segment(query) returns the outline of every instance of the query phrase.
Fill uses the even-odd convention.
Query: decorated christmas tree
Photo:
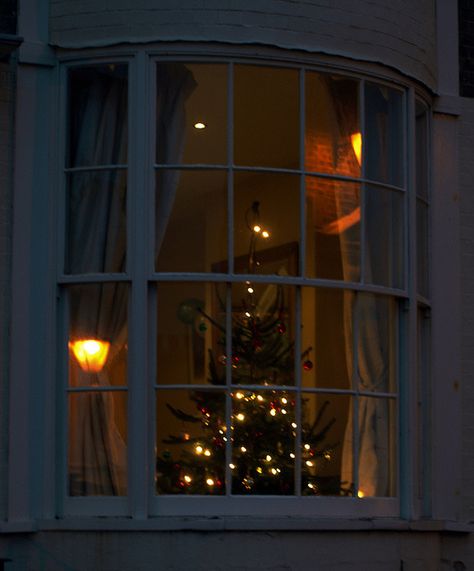
[[[167,407],[177,421],[181,422],[184,428],[179,434],[169,434],[161,440],[166,447],[157,458],[157,491],[161,494],[225,494],[226,458],[227,459],[233,494],[291,495],[295,493],[295,463],[297,459],[297,416],[302,418],[300,437],[301,489],[302,494],[340,494],[340,478],[327,476],[327,465],[333,461],[335,442],[330,442],[330,430],[335,420],[328,415],[326,401],[312,416],[312,422],[306,421],[308,402],[303,398],[298,408],[296,392],[290,388],[294,383],[295,361],[295,346],[288,333],[288,306],[284,286],[272,284],[258,291],[256,285],[247,281],[242,289],[243,294],[232,311],[232,355],[227,357],[226,329],[207,312],[202,301],[195,299],[183,300],[178,309],[178,319],[194,327],[197,319],[199,331],[211,333],[216,341],[208,351],[208,384],[214,388],[226,386],[226,367],[230,368],[233,387],[227,407],[223,391],[198,389],[191,391],[190,398],[195,409],[192,414],[168,403]],[[259,224],[259,205],[255,201],[247,215],[247,226],[251,234],[248,258],[248,274],[254,273],[258,263],[257,240],[264,231]],[[311,348],[307,348],[300,357],[304,372],[312,369]],[[225,313],[225,297],[217,291],[216,296],[221,309]],[[295,414],[299,407],[301,414]]]

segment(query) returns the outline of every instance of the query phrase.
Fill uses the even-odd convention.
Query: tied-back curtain
[[[344,487],[354,483],[354,469],[358,470],[359,489],[367,496],[387,495],[389,478],[388,437],[388,405],[386,399],[361,397],[358,400],[358,466],[353,466],[354,409],[350,406],[342,449],[341,482]],[[385,333],[387,313],[379,310],[377,296],[359,294],[355,305],[358,343],[356,350],[358,367],[355,377],[360,390],[370,392],[384,389],[388,384],[388,358]],[[320,84],[320,95],[324,100],[327,113],[326,120],[331,132],[329,138],[335,145],[331,152],[334,172],[357,177],[360,172],[359,159],[351,144],[351,137],[361,129],[358,125],[357,108],[348,98],[353,96],[345,83],[324,77]],[[335,219],[321,221],[316,228],[318,233],[338,236],[343,281],[360,281],[360,245],[363,239],[360,235],[360,195],[358,186],[334,181],[331,188],[332,197],[326,191],[326,198],[335,201]],[[349,378],[353,378],[354,346],[354,294],[344,290],[344,326],[345,354]],[[328,185],[323,182],[317,184],[322,191],[316,200],[324,203],[325,189]],[[366,252],[366,264],[370,268],[371,258]],[[378,136],[369,130],[365,138]],[[324,212],[325,205],[321,202],[319,209]],[[376,217],[377,213],[370,212],[369,216]],[[384,224],[383,218],[379,217],[379,224]]]
[[[126,236],[126,171],[117,169],[95,170],[70,174],[69,186],[68,253],[67,263],[70,273],[111,272],[125,271]],[[126,444],[116,424],[113,393],[98,390],[73,394],[70,401],[69,466],[71,495],[124,495],[126,491]],[[71,148],[71,166],[113,166],[127,162],[127,82],[124,78],[103,74],[94,74],[92,80],[72,83],[74,107]],[[110,342],[107,364],[112,364],[126,343],[127,288],[122,284],[94,284],[73,288],[74,294],[70,294],[71,339],[94,339]],[[76,386],[98,385],[106,388],[112,384],[108,366],[98,373],[87,373],[77,366],[75,377]]]
[[[181,64],[175,63],[171,64],[158,64],[157,71],[156,127],[157,155],[156,159],[158,164],[179,164],[182,159],[185,141],[186,121],[186,110],[185,103],[196,87],[192,72]],[[160,169],[157,174],[157,184],[155,218],[156,227],[155,236],[155,250],[157,259],[164,239],[174,202],[179,181],[180,171],[171,169]]]

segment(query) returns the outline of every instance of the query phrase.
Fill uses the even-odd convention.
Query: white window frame
[[[64,402],[59,398],[51,420],[43,422],[52,438],[42,466],[42,484],[47,493],[41,509],[33,509],[18,498],[21,492],[13,477],[19,467],[26,469],[29,486],[39,493],[31,475],[32,455],[24,456],[10,467],[10,486],[14,494],[10,512],[14,516],[39,512],[47,518],[49,514],[65,518],[81,515],[105,515],[126,516],[136,520],[158,515],[238,515],[250,513],[287,516],[338,517],[398,516],[407,519],[418,515],[414,492],[416,478],[413,466],[414,446],[410,439],[414,418],[414,388],[416,384],[416,356],[415,351],[417,302],[429,306],[428,300],[416,299],[416,253],[414,240],[408,235],[406,239],[407,288],[405,293],[385,287],[345,284],[355,290],[394,295],[407,301],[407,336],[404,346],[408,349],[404,361],[404,381],[400,387],[401,414],[399,449],[400,484],[397,498],[334,498],[324,497],[280,498],[236,497],[224,511],[218,507],[217,497],[153,497],[153,467],[148,461],[154,427],[151,418],[146,419],[142,413],[147,401],[153,402],[148,389],[130,391],[129,415],[129,496],[125,498],[65,498],[65,481]],[[143,223],[147,215],[144,198],[146,187],[151,191],[153,180],[149,150],[152,146],[153,133],[148,118],[152,103],[149,88],[139,93],[139,85],[147,85],[148,77],[154,78],[155,61],[163,59],[201,62],[214,61],[219,50],[212,47],[199,49],[176,45],[171,49],[156,48],[92,50],[79,55],[63,55],[59,82],[62,90],[59,125],[65,125],[65,97],[66,73],[69,66],[129,62],[129,138],[135,142],[129,147],[128,223],[131,230],[127,232],[128,247],[133,246],[141,231],[141,240],[147,240],[152,225]],[[332,71],[406,90],[408,130],[404,156],[406,192],[410,217],[406,230],[414,228],[414,172],[409,158],[413,155],[414,96],[417,90],[411,82],[386,69],[370,65],[357,65],[322,57],[315,63],[314,55],[286,56],[263,49],[249,57],[243,48],[227,48],[222,61],[239,62]],[[148,359],[142,360],[144,335],[137,333],[146,317],[147,283],[157,280],[158,274],[147,275],[146,260],[142,259],[129,259],[130,274],[134,280],[141,280],[141,289],[135,287],[130,303],[134,317],[130,320],[131,360],[141,364],[130,372],[129,384],[147,370]],[[63,258],[60,246],[55,253],[58,283],[90,283],[96,277],[63,276],[61,267]],[[60,171],[55,184],[58,202],[54,210],[59,221],[63,213],[64,173]],[[56,167],[63,164],[65,143],[63,127],[58,149],[52,161]],[[130,281],[130,276],[97,276],[98,281]],[[326,280],[311,280],[304,285],[342,286],[339,282],[332,284]],[[65,355],[58,362],[58,376],[64,384]],[[45,382],[46,393],[51,399],[58,387]],[[54,457],[58,450],[62,450],[61,470],[56,469]],[[58,244],[62,240],[64,226],[60,220],[57,232]],[[46,328],[53,340],[54,317]],[[139,465],[148,466],[148,475],[139,475]],[[13,419],[13,433],[25,432]],[[286,283],[303,284],[303,278],[295,278]],[[21,358],[15,345],[17,370]],[[54,369],[54,360],[49,360],[50,374]],[[20,394],[12,395],[17,406]],[[20,250],[29,250],[22,240]],[[419,92],[419,96],[426,99],[426,94]],[[28,426],[26,431],[30,435],[32,427]],[[176,279],[171,274],[167,279]],[[26,260],[31,262],[32,254]]]

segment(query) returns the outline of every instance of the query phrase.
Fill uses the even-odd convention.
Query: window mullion
[[[416,295],[417,289],[416,278],[417,274],[416,245],[416,175],[414,162],[415,150],[415,104],[414,91],[411,87],[405,100],[405,160],[406,164],[405,177],[405,183],[407,187],[406,219],[405,230],[406,251],[405,256],[407,267],[408,300],[407,317],[404,324],[406,337],[405,346],[406,360],[404,370],[401,371],[401,377],[405,382],[400,382],[400,404],[399,408],[400,438],[400,506],[402,518],[410,518],[414,516],[415,482],[415,464],[412,459],[416,449],[416,444],[411,436],[415,425],[417,378],[417,359],[416,342],[417,334]]]
[[[128,492],[130,504],[130,515],[136,519],[144,519],[147,515],[148,490],[149,484],[147,477],[148,472],[145,468],[148,464],[148,442],[147,431],[148,427],[147,384],[148,377],[147,362],[147,316],[148,270],[147,265],[148,257],[141,254],[148,251],[149,246],[147,221],[148,217],[147,201],[149,184],[148,169],[149,162],[143,159],[148,156],[149,150],[147,146],[148,121],[147,106],[143,100],[146,93],[147,56],[144,52],[140,52],[131,70],[130,116],[130,167],[129,171],[130,189],[128,196],[129,227],[128,236],[128,261],[132,284],[130,308],[130,331],[128,368],[129,384],[128,479]]]

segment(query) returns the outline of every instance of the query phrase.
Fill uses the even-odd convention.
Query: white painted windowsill
[[[334,518],[280,517],[171,517],[167,516],[150,518],[145,520],[134,520],[130,518],[114,517],[82,517],[22,522],[0,522],[0,533],[29,533],[41,531],[174,531],[182,530],[197,531],[387,531],[439,532],[460,533],[474,533],[474,523],[469,523],[428,519],[408,521],[396,518],[368,518],[356,519]]]

